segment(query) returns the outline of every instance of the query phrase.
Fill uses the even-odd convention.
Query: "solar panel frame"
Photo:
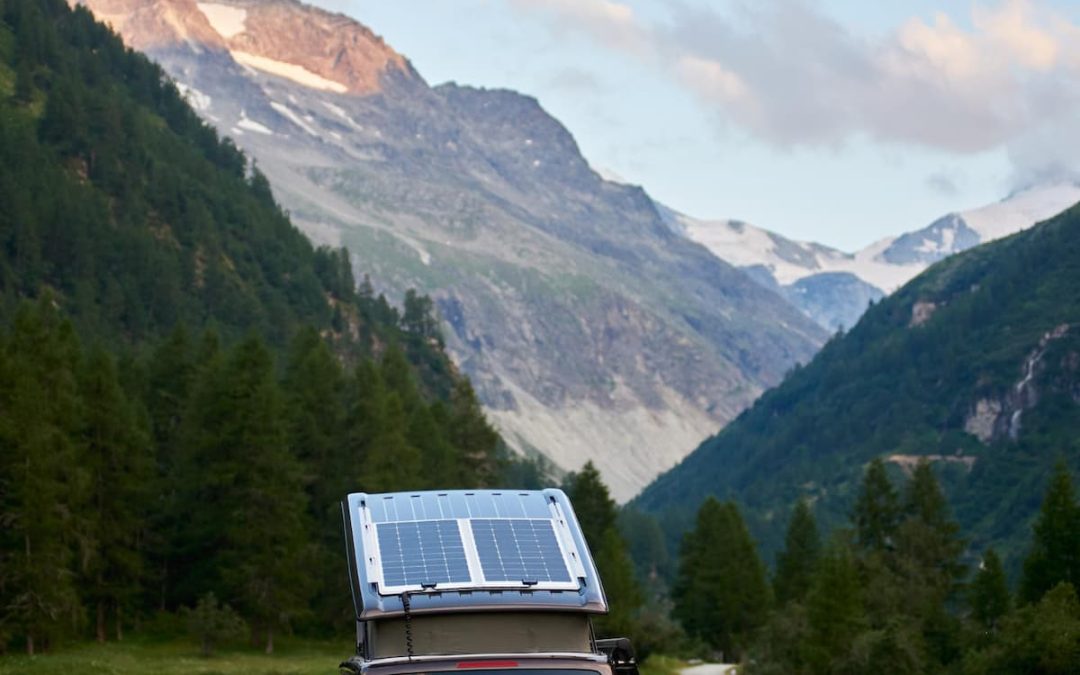
[[[370,580],[376,584],[379,595],[396,595],[406,592],[468,590],[524,589],[541,590],[579,590],[584,573],[580,556],[574,545],[562,513],[555,507],[550,507],[543,518],[532,517],[534,512],[523,511],[517,518],[477,517],[396,519],[388,517],[373,518],[368,509],[359,509]],[[558,548],[558,558],[569,577],[564,581],[529,579],[512,580],[504,579],[488,579],[485,574],[471,523],[475,521],[541,521],[549,524]],[[464,551],[469,574],[468,581],[452,579],[442,582],[431,579],[423,580],[407,574],[404,578],[396,573],[398,561],[394,556],[395,550],[384,551],[379,536],[379,527],[413,525],[419,528],[426,523],[455,521]],[[408,513],[394,513],[399,516],[436,515],[459,515],[454,508],[450,514],[443,510],[438,513],[410,509]]]
[[[607,612],[608,606],[600,578],[570,501],[562,490],[549,488],[542,490],[450,490],[385,493],[352,492],[342,501],[348,576],[358,627],[366,621],[403,615],[405,604],[401,591],[409,591],[412,609],[415,613],[512,610],[531,611],[541,609],[593,614]],[[379,566],[375,527],[379,522],[474,517],[550,517],[557,536],[567,555],[574,584],[568,589],[525,588],[519,584],[478,587],[479,579],[468,587],[449,588],[443,585],[429,591],[416,587],[397,589],[385,587]]]

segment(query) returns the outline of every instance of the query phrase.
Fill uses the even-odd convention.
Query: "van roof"
[[[469,490],[350,494],[343,502],[350,575],[357,620],[404,615],[406,599],[411,613],[515,610],[549,610],[596,613],[607,612],[607,604],[597,571],[572,506],[562,490]]]

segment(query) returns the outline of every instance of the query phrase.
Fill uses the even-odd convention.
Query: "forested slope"
[[[1080,209],[1074,208],[1034,229],[944,260],[871,309],[849,333],[835,337],[811,363],[790,373],[782,385],[766,393],[753,407],[643,492],[636,504],[680,522],[709,494],[734,498],[746,507],[750,527],[769,553],[778,549],[785,515],[799,499],[809,499],[828,530],[847,519],[863,467],[873,458],[885,458],[894,474],[913,469],[916,457],[929,457],[940,474],[961,525],[976,551],[993,542],[1015,562],[1054,461],[1063,456],[1074,469],[1080,464]]]
[[[341,554],[339,500],[346,491],[489,485],[504,478],[508,465],[467,381],[456,375],[444,353],[427,298],[409,293],[400,314],[365,284],[357,290],[345,251],[315,250],[275,204],[264,178],[234,146],[199,121],[157,66],[127,48],[84,9],[71,10],[62,0],[0,0],[0,652],[17,644],[33,652],[69,636],[117,637],[163,612],[224,601],[272,648],[274,631],[308,629],[324,634],[350,630],[348,590]]]

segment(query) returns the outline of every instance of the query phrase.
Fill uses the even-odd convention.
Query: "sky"
[[[697,218],[743,220],[796,239],[816,241],[852,252],[881,238],[922,227],[947,212],[985,205],[1033,183],[1080,179],[1080,0],[925,1],[811,0],[315,0],[315,4],[348,14],[370,27],[410,60],[426,81],[511,89],[533,96],[572,132],[588,161],[604,174],[641,186],[663,204]]]

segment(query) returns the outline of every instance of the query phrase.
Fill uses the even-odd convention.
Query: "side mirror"
[[[615,675],[638,675],[638,668],[634,651],[629,638],[609,638],[596,640],[596,645],[599,652],[606,655]]]

